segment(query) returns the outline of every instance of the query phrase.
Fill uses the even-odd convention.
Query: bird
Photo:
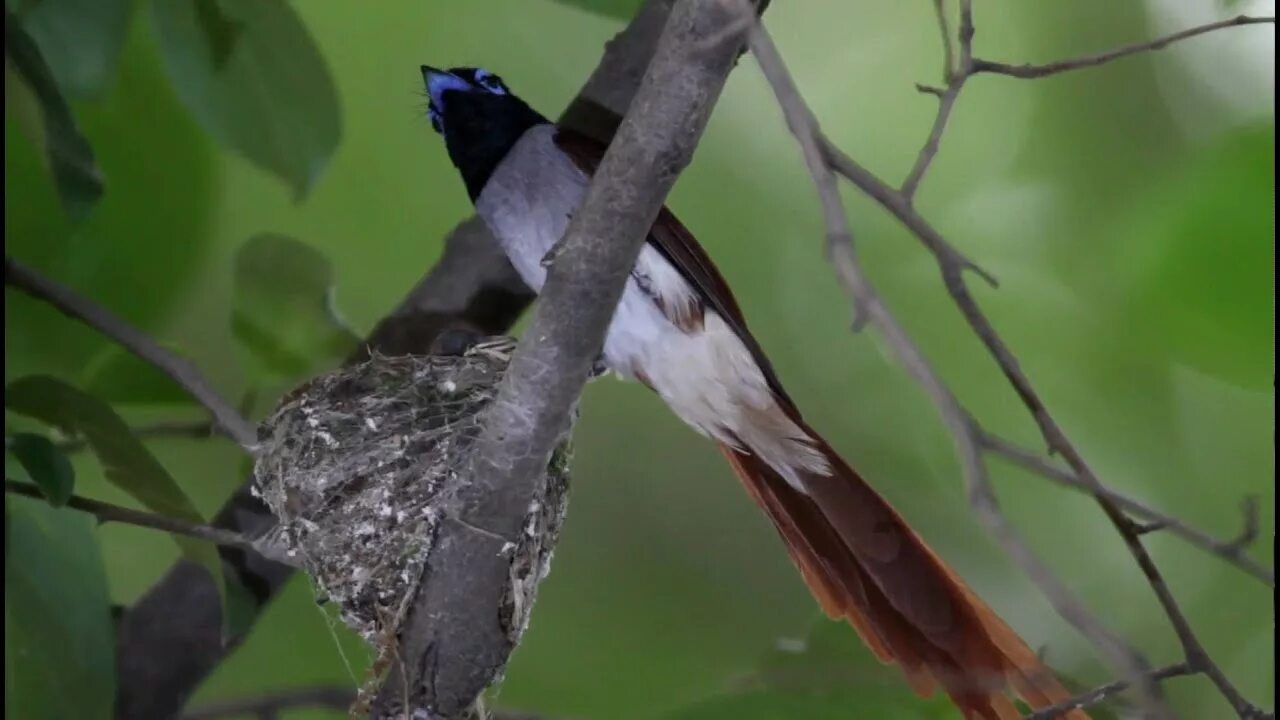
[[[923,698],[944,691],[968,720],[1010,720],[1023,717],[1007,692],[1011,690],[1033,709],[1066,702],[1071,696],[1028,645],[932,550],[906,520],[805,421],[752,332],[727,282],[690,231],[663,205],[646,238],[611,321],[594,374],[608,372],[651,388],[682,421],[717,444],[735,475],[771,521],[805,583],[826,615],[849,623],[879,660],[899,666],[911,688]],[[422,67],[430,125],[440,135],[478,216],[485,222],[519,275],[534,292],[542,291],[550,255],[582,200],[607,145],[547,119],[511,91],[501,76],[479,67]],[[1060,716],[1069,720],[1088,720],[1084,710],[1071,710]]]

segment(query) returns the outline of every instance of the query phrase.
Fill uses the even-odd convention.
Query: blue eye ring
[[[475,82],[487,90],[495,94],[502,95],[506,94],[507,90],[499,77],[488,71],[483,69],[476,69],[474,73]]]

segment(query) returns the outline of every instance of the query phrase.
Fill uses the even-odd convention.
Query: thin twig
[[[1103,625],[1039,559],[1000,511],[989,480],[976,425],[882,301],[866,276],[848,242],[847,219],[834,184],[834,178],[821,146],[831,147],[819,133],[774,43],[760,24],[755,23],[749,35],[750,48],[772,88],[792,130],[800,142],[807,165],[820,191],[827,223],[828,248],[840,283],[861,313],[882,332],[897,359],[926,391],[950,432],[962,469],[972,506],[988,530],[1041,589],[1058,613],[1088,638],[1119,671],[1141,683],[1155,705],[1161,693],[1157,684],[1143,681],[1149,667],[1141,655]]]
[[[1239,535],[1228,543],[1227,547],[1237,552],[1249,546],[1255,542],[1259,534],[1259,509],[1257,497],[1250,495],[1243,499],[1241,509],[1244,520],[1243,527]]]
[[[1101,65],[1128,56],[1162,49],[1176,42],[1221,29],[1260,24],[1275,24],[1275,17],[1241,16],[1236,17],[1191,28],[1150,41],[1126,46],[1098,54],[1080,57],[1039,65],[1028,64],[1016,65],[974,58],[970,74],[993,73],[1021,79],[1034,79],[1056,74]]]
[[[1159,511],[1138,500],[1110,488],[1097,489],[1083,481],[1071,471],[1058,467],[1039,455],[992,434],[985,434],[982,441],[986,449],[1031,472],[1065,487],[1091,493],[1101,493],[1126,512],[1142,517],[1150,524],[1180,537],[1193,545],[1217,556],[1271,587],[1275,586],[1274,571],[1261,565],[1244,554],[1257,530],[1256,503],[1251,514],[1246,500],[1243,529],[1237,537],[1228,541],[1221,540],[1172,516]]]
[[[944,3],[944,0],[934,0],[934,9],[941,36],[944,57],[942,77],[944,83],[949,83],[955,71],[955,63],[950,30],[948,25]]]
[[[1055,720],[1071,710],[1094,706],[1131,687],[1130,683],[1122,680],[1099,686],[1057,704],[1041,709],[1026,716],[1025,720]],[[1160,682],[1173,678],[1198,674],[1198,671],[1185,662],[1181,662],[1154,670],[1147,674],[1152,682]]]
[[[236,532],[153,513],[131,509],[74,495],[65,503],[68,508],[93,515],[102,523],[113,522],[151,529],[207,541],[222,546],[258,553],[277,561],[296,564],[282,553],[274,551],[269,545],[256,542]],[[36,485],[5,478],[5,492],[43,500],[45,496]]]
[[[1206,674],[1241,717],[1250,717],[1259,711],[1244,698],[1207,654],[1129,518],[1105,495],[1102,483],[1050,413],[1022,370],[1018,361],[969,292],[963,273],[966,269],[940,235],[915,213],[907,197],[886,187],[883,182],[836,151],[830,155],[841,160],[846,168],[858,171],[846,176],[908,225],[934,254],[948,292],[971,328],[983,343],[1032,415],[1051,451],[1062,455],[1076,475],[1093,491],[1095,498],[1118,532],[1146,578],[1171,624],[1189,662]],[[973,73],[972,40],[974,33],[970,8],[971,0],[961,0],[960,57],[961,73]],[[1178,39],[1214,29],[1248,23],[1248,18],[1226,23],[1211,24],[1180,35],[1146,44],[1147,49],[1156,49]],[[1158,697],[1158,686],[1144,680],[1143,689],[1147,700],[1154,702]],[[1092,61],[1087,58],[1080,61],[1086,65]],[[1115,57],[1129,54],[1122,50]]]
[[[241,416],[234,406],[220,396],[192,363],[168,350],[109,311],[87,298],[11,258],[5,257],[5,283],[52,305],[63,313],[92,327],[138,357],[162,371],[209,411],[219,426],[251,456],[258,445],[255,426]]]
[[[947,66],[945,76],[946,87],[942,89],[933,88],[917,85],[917,89],[939,97],[938,109],[930,132],[911,169],[902,184],[900,192],[909,203],[913,203],[920,184],[938,151],[941,139],[957,99],[970,74],[970,43],[961,43],[961,56],[958,68],[952,65],[952,50],[941,0],[936,0],[935,4],[944,40],[944,51],[947,56]],[[972,13],[971,0],[962,0],[960,4],[961,32],[972,36]]]
[[[940,107],[931,132],[901,190],[893,189],[835,147],[818,132],[807,109],[788,106],[803,105],[792,84],[779,85],[777,77],[787,77],[775,50],[761,42],[763,30],[753,32],[753,49],[769,77],[793,131],[797,134],[824,202],[824,215],[831,215],[827,177],[833,168],[882,205],[915,233],[936,258],[947,290],[1035,419],[1051,451],[1060,453],[1071,467],[1072,485],[1088,490],[1115,525],[1157,597],[1181,643],[1189,667],[1208,676],[1241,717],[1254,717],[1262,711],[1247,703],[1205,651],[1142,542],[1142,529],[1129,519],[1049,413],[1015,358],[970,294],[962,271],[977,267],[958,252],[912,208],[912,198],[935,155],[956,99],[967,77],[975,73],[971,0],[960,0],[959,68],[948,77],[946,89],[921,88],[939,96]],[[1065,590],[1007,529],[995,505],[981,457],[982,432],[922,360],[913,356],[910,340],[895,333],[894,325],[858,267],[856,257],[830,241],[849,233],[828,222],[828,245],[839,280],[859,306],[885,334],[899,359],[925,388],[942,414],[957,447],[975,511],[1011,555],[1023,566],[1064,616],[1075,625],[1142,690],[1147,708],[1162,716],[1169,716],[1157,681],[1138,652],[1119,641],[1073,603],[1061,603],[1071,595],[1056,591]],[[1214,24],[1146,44],[1142,49],[1157,49],[1173,41],[1219,28],[1267,20],[1239,18],[1231,22]],[[1081,68],[1141,50],[1121,50],[1103,57],[1079,60]],[[812,144],[818,143],[826,164],[817,168],[810,160]],[[1256,533],[1256,525],[1247,514],[1245,530],[1240,539],[1248,542]],[[1225,551],[1239,550],[1236,544],[1226,544]]]
[[[131,434],[140,439],[186,438],[201,439],[212,437],[220,433],[221,428],[208,420],[170,420],[147,424],[131,428]],[[83,450],[89,445],[83,437],[73,437],[57,444],[58,448],[66,453],[75,453]]]

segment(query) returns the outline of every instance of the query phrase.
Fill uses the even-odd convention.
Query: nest
[[[379,644],[396,631],[413,597],[453,491],[466,481],[484,411],[495,396],[515,341],[502,337],[475,345],[460,355],[380,357],[312,379],[286,397],[258,431],[262,446],[255,468],[255,490],[280,521],[272,541],[311,576],[320,598],[338,604],[341,619],[371,643]],[[515,643],[524,631],[539,581],[546,575],[567,500],[568,438],[550,458],[543,495],[531,504],[523,535],[511,550],[512,578],[510,606],[504,609]]]

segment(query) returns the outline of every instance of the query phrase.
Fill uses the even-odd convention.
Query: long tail
[[[812,593],[830,618],[847,620],[880,661],[899,665],[916,694],[927,698],[940,686],[969,720],[1017,720],[1021,714],[1003,692],[1010,687],[1029,705],[1038,709],[1066,700],[1070,695],[1034,652],[933,552],[896,511],[835,453],[825,441],[805,427],[831,466],[831,476],[805,475],[807,494],[794,488],[756,455],[719,444],[743,484],[770,517]],[[1063,714],[1064,720],[1088,720],[1088,714],[1078,710]]]

